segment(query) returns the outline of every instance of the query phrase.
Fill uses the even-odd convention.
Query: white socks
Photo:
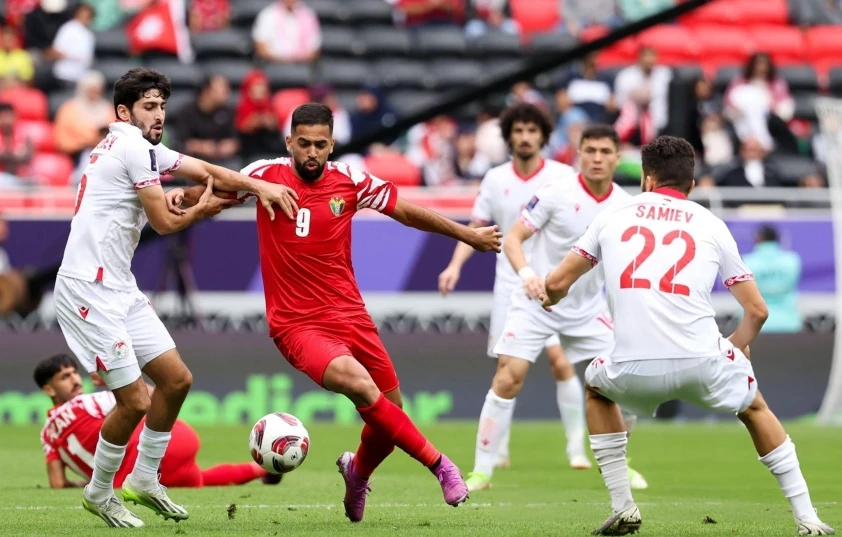
[[[618,513],[634,505],[629,481],[626,457],[627,436],[625,432],[596,435],[590,435],[590,444],[606,486],[611,496],[613,513]]]
[[[145,424],[139,439],[137,460],[131,475],[133,482],[141,484],[153,481],[157,482],[160,463],[164,455],[171,437],[171,432],[159,432],[149,429]]]
[[[819,523],[819,519],[812,505],[807,485],[801,471],[794,444],[791,441],[788,435],[786,439],[782,444],[766,455],[758,458],[771,472],[776,478],[785,497],[790,501],[793,513],[796,518],[809,522]]]
[[[495,458],[495,463],[503,460],[509,458],[509,447],[510,439],[511,425],[504,433],[499,445]]]
[[[90,499],[97,503],[101,503],[110,497],[114,495],[113,488],[113,482],[114,476],[119,469],[125,454],[126,446],[118,446],[110,443],[103,439],[100,434],[95,452],[93,463],[93,472],[91,481],[86,488]]]
[[[492,475],[495,458],[503,438],[510,429],[515,402],[515,399],[504,399],[496,395],[493,390],[489,390],[482,409],[476,443],[474,472],[483,474],[488,477]]]
[[[567,440],[567,458],[580,457],[586,457],[585,440],[586,429],[585,424],[584,391],[579,377],[575,375],[566,381],[557,381],[557,402]]]

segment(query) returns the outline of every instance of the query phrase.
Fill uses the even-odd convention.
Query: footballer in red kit
[[[47,419],[41,433],[41,443],[45,454],[50,488],[84,487],[93,475],[94,454],[104,420],[117,403],[111,391],[84,393],[76,362],[67,354],[58,354],[40,362],[34,372],[35,383],[52,399],[54,407],[48,411]],[[198,435],[189,425],[179,420],[174,423],[172,437],[160,466],[160,483],[168,487],[194,487],[236,485],[259,479],[268,484],[279,484],[281,476],[268,473],[254,462],[244,463],[222,464],[206,469],[200,469],[195,460],[201,444]],[[120,488],[133,467],[138,455],[139,438],[145,422],[143,420],[132,435],[126,449],[126,455],[114,479],[114,486]],[[67,479],[67,468],[79,476],[80,480]]]
[[[341,163],[327,161],[334,145],[332,112],[326,106],[312,103],[298,107],[292,114],[291,135],[285,140],[292,158],[258,161],[243,169],[245,175],[293,188],[298,197],[296,218],[270,220],[258,214],[259,247],[270,333],[283,356],[295,367],[325,389],[347,396],[355,405],[365,424],[357,453],[345,452],[336,461],[346,484],[345,515],[355,523],[363,518],[369,476],[396,446],[429,468],[439,480],[446,503],[455,506],[467,500],[468,492],[457,466],[438,451],[418,430],[403,410],[398,378],[357,287],[351,259],[351,220],[359,210],[373,209],[411,227],[452,237],[482,252],[500,251],[500,233],[495,226],[472,229],[400,199],[395,185]]]

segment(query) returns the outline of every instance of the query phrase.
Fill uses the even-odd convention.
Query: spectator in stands
[[[474,38],[487,32],[492,31],[501,32],[515,35],[519,34],[519,27],[518,23],[506,15],[507,0],[471,0],[471,17],[465,28],[467,38]]]
[[[231,5],[229,0],[192,0],[188,12],[189,29],[193,32],[208,32],[217,31],[228,27],[230,22],[231,10]]]
[[[196,100],[187,104],[178,114],[176,120],[176,131],[178,139],[186,152],[196,157],[231,168],[237,169],[241,167],[236,158],[240,145],[233,114],[228,105],[230,94],[230,85],[223,75],[212,75],[203,82]]]
[[[506,98],[506,103],[508,107],[519,103],[527,103],[535,105],[549,112],[549,107],[544,99],[543,95],[538,90],[534,89],[530,83],[526,81],[519,81],[513,85],[509,93]]]
[[[577,106],[586,112],[591,122],[596,123],[603,123],[607,121],[609,115],[616,111],[615,103],[610,80],[598,72],[596,63],[597,53],[590,53],[562,80],[556,92],[556,102],[559,113],[563,113],[572,106]]]
[[[785,80],[777,75],[776,67],[769,55],[765,53],[757,53],[750,58],[744,69],[742,76],[736,77],[730,84],[725,93],[726,112],[733,123],[738,136],[742,140],[751,137],[757,138],[766,150],[777,149],[792,153],[798,153],[797,141],[786,125],[794,116],[795,104]]]
[[[41,0],[39,4],[25,15],[24,24],[25,47],[30,50],[46,51],[52,45],[60,27],[67,22],[70,17],[70,12],[67,0]]]
[[[633,22],[665,10],[675,5],[675,0],[617,0],[618,5],[622,18],[627,21]]]
[[[689,87],[690,94],[687,102],[685,123],[687,131],[686,137],[693,146],[697,157],[697,161],[701,160],[707,167],[725,165],[734,158],[734,146],[732,129],[722,113],[722,102],[715,94],[712,82],[703,75],[694,81]]]
[[[76,162],[81,165],[87,162],[87,153],[97,145],[106,134],[110,124],[116,120],[113,104],[105,97],[105,77],[97,71],[88,71],[77,83],[75,96],[61,104],[55,117],[55,137],[58,150],[68,155]]]
[[[0,172],[6,175],[3,182],[11,185],[20,184],[16,178],[28,177],[29,173],[27,167],[31,161],[34,151],[34,145],[30,139],[19,134],[16,129],[17,117],[14,107],[10,103],[0,102]]]
[[[311,62],[318,58],[321,46],[321,33],[319,21],[314,11],[299,0],[275,0],[260,12],[254,24],[252,35],[258,57],[267,61],[287,63],[292,62]]]
[[[590,122],[588,116],[581,108],[575,107],[570,107],[565,113],[560,116],[555,129],[551,136],[550,141],[548,145],[551,158],[555,160],[571,166],[575,166],[578,147],[581,140],[581,135],[584,129]]]
[[[506,142],[503,138],[499,122],[500,107],[490,104],[484,104],[477,117],[477,126],[475,136],[475,144],[477,152],[485,156],[490,162],[493,167],[501,164],[508,160],[509,156],[509,150]]]
[[[34,74],[34,68],[32,59],[29,53],[21,47],[17,32],[12,26],[4,26],[0,32],[0,45],[2,45],[2,49],[0,49],[0,76],[3,80],[2,87],[7,87],[17,85],[22,82],[27,83],[32,81]]]
[[[618,13],[615,0],[559,0],[559,7],[562,19],[562,30],[566,31],[572,35],[577,36],[584,29],[592,26],[601,25],[612,27],[620,27],[623,22]]]
[[[744,261],[754,275],[757,285],[767,304],[769,316],[761,331],[775,333],[789,333],[802,331],[803,321],[797,306],[797,296],[801,273],[801,259],[797,252],[781,249],[778,231],[772,226],[763,226],[758,231],[755,238],[755,248],[744,257]]]
[[[398,23],[409,29],[416,29],[421,27],[438,26],[464,26],[466,17],[465,0],[385,0],[393,6],[394,15]]]
[[[640,87],[631,91],[620,108],[619,115],[614,125],[622,143],[636,148],[641,147],[654,140],[658,133],[651,110],[651,95],[648,87]]]
[[[424,184],[428,186],[437,186],[452,182],[456,177],[454,166],[456,156],[454,146],[458,129],[456,122],[452,118],[445,116],[437,116],[431,120],[413,127],[407,132],[408,144],[406,157],[422,169]]]
[[[487,156],[477,151],[476,144],[476,139],[474,130],[469,128],[463,128],[458,134],[455,143],[455,151],[453,168],[456,178],[462,181],[475,183],[478,187],[480,181],[491,167],[491,163]]]
[[[739,157],[729,170],[717,181],[717,186],[732,187],[742,187],[785,186],[780,175],[774,166],[767,158],[769,153],[760,141],[755,137],[750,137],[742,141],[739,151]]]
[[[55,60],[53,68],[53,74],[56,79],[65,83],[74,84],[80,80],[93,64],[95,45],[95,35],[90,28],[95,14],[94,8],[87,4],[80,4],[74,12],[73,18],[61,26],[47,54],[48,59]]]
[[[637,63],[621,70],[616,77],[614,89],[617,107],[622,109],[628,101],[635,101],[639,104],[643,100],[648,101],[648,111],[656,133],[661,131],[667,124],[668,118],[668,102],[669,86],[672,79],[672,70],[665,66],[657,65],[657,51],[650,47],[642,47],[639,53]]]
[[[380,128],[394,124],[397,118],[397,113],[388,102],[383,88],[374,83],[369,83],[361,88],[356,97],[356,110],[351,115],[351,130],[353,137],[357,137],[372,133]],[[391,144],[395,140],[389,140],[387,144]]]
[[[269,80],[262,71],[254,69],[243,80],[240,93],[240,99],[236,110],[235,125],[238,132],[244,161],[250,162],[263,158],[268,155],[282,153],[284,148],[276,114],[272,106]]]
[[[40,0],[6,0],[4,8],[5,20],[6,24],[13,27],[22,29],[25,16],[39,5]]]

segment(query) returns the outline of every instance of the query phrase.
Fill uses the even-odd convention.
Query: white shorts
[[[585,380],[594,390],[628,410],[643,416],[652,416],[660,404],[672,400],[682,400],[709,410],[734,413],[743,412],[755,399],[758,387],[751,363],[742,352],[734,348],[727,339],[720,339],[721,355],[703,358],[659,359],[626,361],[614,363],[609,356],[595,358],[585,371]]]
[[[604,313],[585,320],[579,319],[566,320],[543,310],[537,301],[518,301],[513,302],[508,310],[501,337],[493,348],[493,352],[499,355],[505,355],[526,360],[534,363],[549,337],[558,337],[569,363],[574,364],[608,354],[614,348],[613,325],[609,315]]]
[[[494,294],[487,348],[487,353],[489,357],[497,359],[498,355],[493,350],[502,334],[508,311],[511,304],[511,292],[495,292]],[[558,334],[554,334],[545,340],[543,346],[546,348],[561,345]]]
[[[56,280],[54,295],[57,319],[68,345],[85,369],[90,373],[98,371],[111,389],[118,389],[140,378],[140,371],[147,363],[175,347],[173,340],[155,312],[146,296],[139,290],[127,292],[104,287],[101,282],[91,282],[60,276]]]

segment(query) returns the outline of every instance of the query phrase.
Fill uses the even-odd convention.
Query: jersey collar
[[[683,193],[675,189],[667,187],[661,187],[653,190],[651,192],[663,195],[669,197],[686,200],[687,196]]]
[[[607,192],[600,197],[596,196],[590,189],[582,174],[580,172],[578,175],[578,180],[584,191],[598,203],[602,202],[609,198],[613,191],[614,183],[612,181]]]
[[[529,175],[523,175],[519,172],[514,164],[514,160],[510,161],[515,175],[524,182],[528,181],[536,176],[543,169],[546,161],[542,158],[537,168]]]

